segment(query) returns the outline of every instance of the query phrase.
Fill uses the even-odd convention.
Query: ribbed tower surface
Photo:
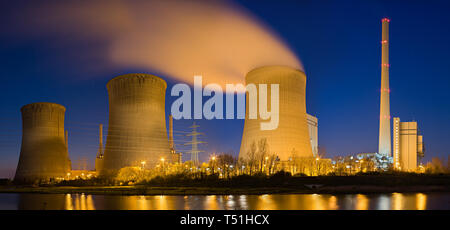
[[[258,119],[248,119],[248,113],[249,99],[247,93],[246,102],[246,117],[240,151],[239,157],[247,158],[253,141],[258,147],[258,141],[265,138],[268,142],[269,154],[274,154],[278,156],[281,161],[287,161],[294,154],[300,157],[313,157],[307,124],[306,105],[305,99],[306,81],[306,76],[304,72],[289,67],[281,66],[264,66],[253,70],[248,73],[246,77],[246,84],[255,84],[259,91],[259,84],[267,84],[268,106],[268,111],[271,111],[270,99],[271,95],[271,84],[279,84],[279,124],[277,129],[273,130],[261,130],[260,123],[269,121],[267,120],[261,120],[258,114]],[[259,110],[259,98],[258,100],[258,112]]]
[[[148,74],[127,74],[114,78],[107,83],[107,87],[109,96],[109,124],[104,156],[103,168],[101,174],[105,175],[114,174],[123,167],[139,167],[143,165],[146,167],[153,167],[160,162],[163,157],[166,161],[170,156],[169,145],[166,128],[165,115],[165,92],[167,85],[164,80],[156,76]]]
[[[43,102],[25,105],[21,108],[23,125],[22,142],[20,156],[18,166],[16,171],[15,180],[25,182],[34,182],[37,180],[47,180],[60,178],[64,178],[71,168],[67,148],[65,143],[64,122],[65,107],[58,104]]]

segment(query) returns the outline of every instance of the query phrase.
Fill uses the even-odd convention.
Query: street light
[[[165,170],[164,165],[165,160],[163,156],[160,160],[161,162],[161,166],[163,173],[164,174],[165,174]]]
[[[145,168],[146,161],[141,161],[142,169],[146,169]]]
[[[215,172],[215,169],[214,171],[215,167],[215,162],[216,158],[214,154],[211,158],[212,164],[212,174],[216,173]]]

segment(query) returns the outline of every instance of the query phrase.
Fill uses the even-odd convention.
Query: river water
[[[450,193],[401,193],[379,194],[342,194],[338,195],[320,194],[295,194],[253,195],[203,195],[181,196],[132,196],[110,195],[64,194],[6,194],[0,194],[0,210],[123,210],[233,210],[237,209],[262,210],[421,210],[450,209]]]

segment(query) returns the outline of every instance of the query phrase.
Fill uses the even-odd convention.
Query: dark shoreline
[[[66,187],[29,187],[7,186],[0,186],[0,193],[25,193],[48,194],[72,194],[81,193],[93,195],[251,195],[274,194],[353,194],[362,193],[367,194],[392,193],[396,192],[407,193],[411,193],[446,192],[450,192],[450,187],[446,186],[390,186],[356,185],[346,185],[344,186],[325,186],[313,189],[307,188],[271,187],[234,188],[212,187],[160,187],[138,186],[106,186]]]

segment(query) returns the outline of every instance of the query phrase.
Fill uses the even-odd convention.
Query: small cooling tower
[[[64,126],[65,107],[61,105],[52,103],[34,103],[26,105],[21,108],[23,126],[22,139],[22,143],[19,161],[15,177],[16,181],[24,182],[47,181],[51,179],[63,179],[70,171],[71,165],[66,144]]]
[[[269,154],[274,154],[278,156],[281,161],[288,161],[294,152],[300,157],[313,157],[308,130],[305,99],[306,81],[306,76],[304,72],[284,66],[265,66],[253,70],[248,73],[246,77],[246,85],[254,83],[258,90],[258,98],[259,96],[259,84],[267,84],[268,107],[270,112],[271,84],[279,84],[279,119],[278,128],[273,130],[261,130],[260,125],[261,122],[267,122],[267,120],[261,120],[258,113],[258,119],[248,119],[249,94],[247,94],[246,101],[246,117],[239,157],[248,158],[248,153],[253,142],[258,146],[258,141],[265,138],[267,141]],[[258,110],[259,112],[259,97],[258,99]]]
[[[169,144],[166,127],[165,116],[165,92],[167,85],[163,79],[149,74],[127,74],[114,78],[107,83],[107,87],[109,96],[109,120],[108,131],[101,174],[104,175],[113,175],[123,167],[134,166],[150,168],[161,162],[162,157],[166,162],[170,157]]]

